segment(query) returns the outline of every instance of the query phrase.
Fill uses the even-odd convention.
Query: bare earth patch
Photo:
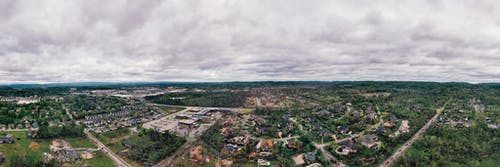
[[[40,144],[36,142],[32,142],[29,144],[29,148],[34,151],[34,150],[38,150],[40,148]]]

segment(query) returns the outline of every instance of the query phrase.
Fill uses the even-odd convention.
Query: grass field
[[[73,148],[97,148],[92,141],[87,139],[88,138],[67,138],[63,139],[70,143]]]
[[[12,134],[15,140],[15,144],[0,144],[0,152],[2,152],[6,154],[7,160],[7,165],[10,161],[9,157],[16,155],[37,158],[35,159],[40,159],[42,155],[43,152],[49,152],[49,147],[50,143],[48,141],[42,140],[38,140],[38,141],[31,139],[27,138],[27,136],[26,132],[0,132],[0,135]],[[30,148],[30,143],[32,146],[32,148]]]
[[[35,159],[41,159],[44,152],[50,152],[49,147],[52,141],[53,140],[48,140],[34,139],[28,138],[26,132],[0,132],[1,136],[8,134],[12,134],[15,139],[15,144],[0,144],[0,152],[6,153],[7,160],[6,164],[10,164],[9,163],[11,159],[8,157],[12,157],[14,155],[29,157]],[[98,167],[116,166],[113,161],[106,156],[100,151],[94,153],[96,153],[94,158],[78,162],[75,164],[88,165]],[[70,143],[72,147],[77,148],[97,148],[89,139],[85,138],[63,138]]]
[[[122,141],[126,140],[133,136],[137,136],[137,134],[131,133],[131,131],[127,128],[123,128],[117,130],[103,133],[99,134],[94,133],[94,136],[103,143],[110,149],[115,153],[119,155],[121,151],[125,149],[123,145],[122,146]],[[139,166],[141,166],[140,165],[124,156],[119,156],[127,162],[134,167]]]
[[[85,160],[85,163],[93,167],[105,167],[116,166],[113,161],[110,160],[105,154],[100,151],[98,152],[96,152],[95,157],[91,159]]]

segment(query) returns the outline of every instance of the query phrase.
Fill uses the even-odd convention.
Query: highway
[[[426,130],[430,127],[432,123],[436,121],[439,116],[444,109],[445,107],[451,100],[449,100],[442,108],[438,109],[437,109],[436,113],[424,126],[407,141],[405,142],[403,146],[402,146],[393,153],[387,160],[382,163],[379,167],[387,167],[391,166],[394,162],[396,160],[402,155],[404,155],[404,154],[408,148],[410,148],[413,143],[424,134]]]
[[[103,153],[109,157],[120,167],[131,167],[131,165],[127,163],[127,162],[122,159],[112,151],[108,148],[101,142],[96,138],[86,129],[85,128],[84,132],[87,136],[90,139],[94,142]]]

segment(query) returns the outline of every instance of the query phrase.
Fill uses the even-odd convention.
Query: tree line
[[[81,125],[75,125],[73,124],[61,126],[56,126],[48,127],[50,126],[44,124],[39,127],[37,134],[37,138],[44,139],[60,138],[71,137],[81,137],[85,135],[83,131],[85,126]]]

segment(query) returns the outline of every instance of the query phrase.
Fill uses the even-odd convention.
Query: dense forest
[[[454,98],[453,102],[446,110],[453,111],[461,111],[463,115],[469,118],[472,123],[472,127],[460,128],[453,127],[446,125],[434,124],[421,139],[417,140],[409,151],[397,161],[396,166],[498,166],[500,163],[500,135],[500,129],[496,128],[489,128],[487,124],[498,124],[500,113],[500,87],[490,84],[472,85],[460,86],[453,85],[446,88],[446,96]],[[470,104],[470,99],[480,99],[485,106],[484,111],[476,111]],[[485,121],[489,118],[489,122]]]
[[[46,125],[41,125],[39,129],[38,128],[37,138],[44,139],[60,138],[71,137],[80,137],[84,136],[84,126],[82,125],[75,125],[71,124],[73,125],[56,126],[50,127]]]
[[[131,138],[127,140],[133,146],[128,152],[124,153],[127,158],[134,161],[146,164],[154,164],[158,162],[171,154],[184,144],[186,140],[171,133],[161,133],[157,131],[152,130],[142,129],[139,135]]]
[[[499,129],[490,129],[483,126],[477,126],[469,128],[459,129],[448,127],[443,127],[433,126],[428,130],[426,135],[415,143],[411,149],[397,162],[398,166],[494,166],[500,164],[500,140],[498,136],[500,133]]]
[[[61,87],[45,88],[19,88],[1,87],[0,85],[0,96],[7,97],[14,97],[12,96],[19,97],[26,97],[35,96],[35,95],[40,97],[43,96],[62,95],[66,94],[68,90],[68,88]]]
[[[244,107],[246,100],[249,95],[247,92],[184,92],[182,93],[171,93],[162,95],[154,96],[149,96],[145,99],[156,103],[174,105],[197,106],[223,107]]]

